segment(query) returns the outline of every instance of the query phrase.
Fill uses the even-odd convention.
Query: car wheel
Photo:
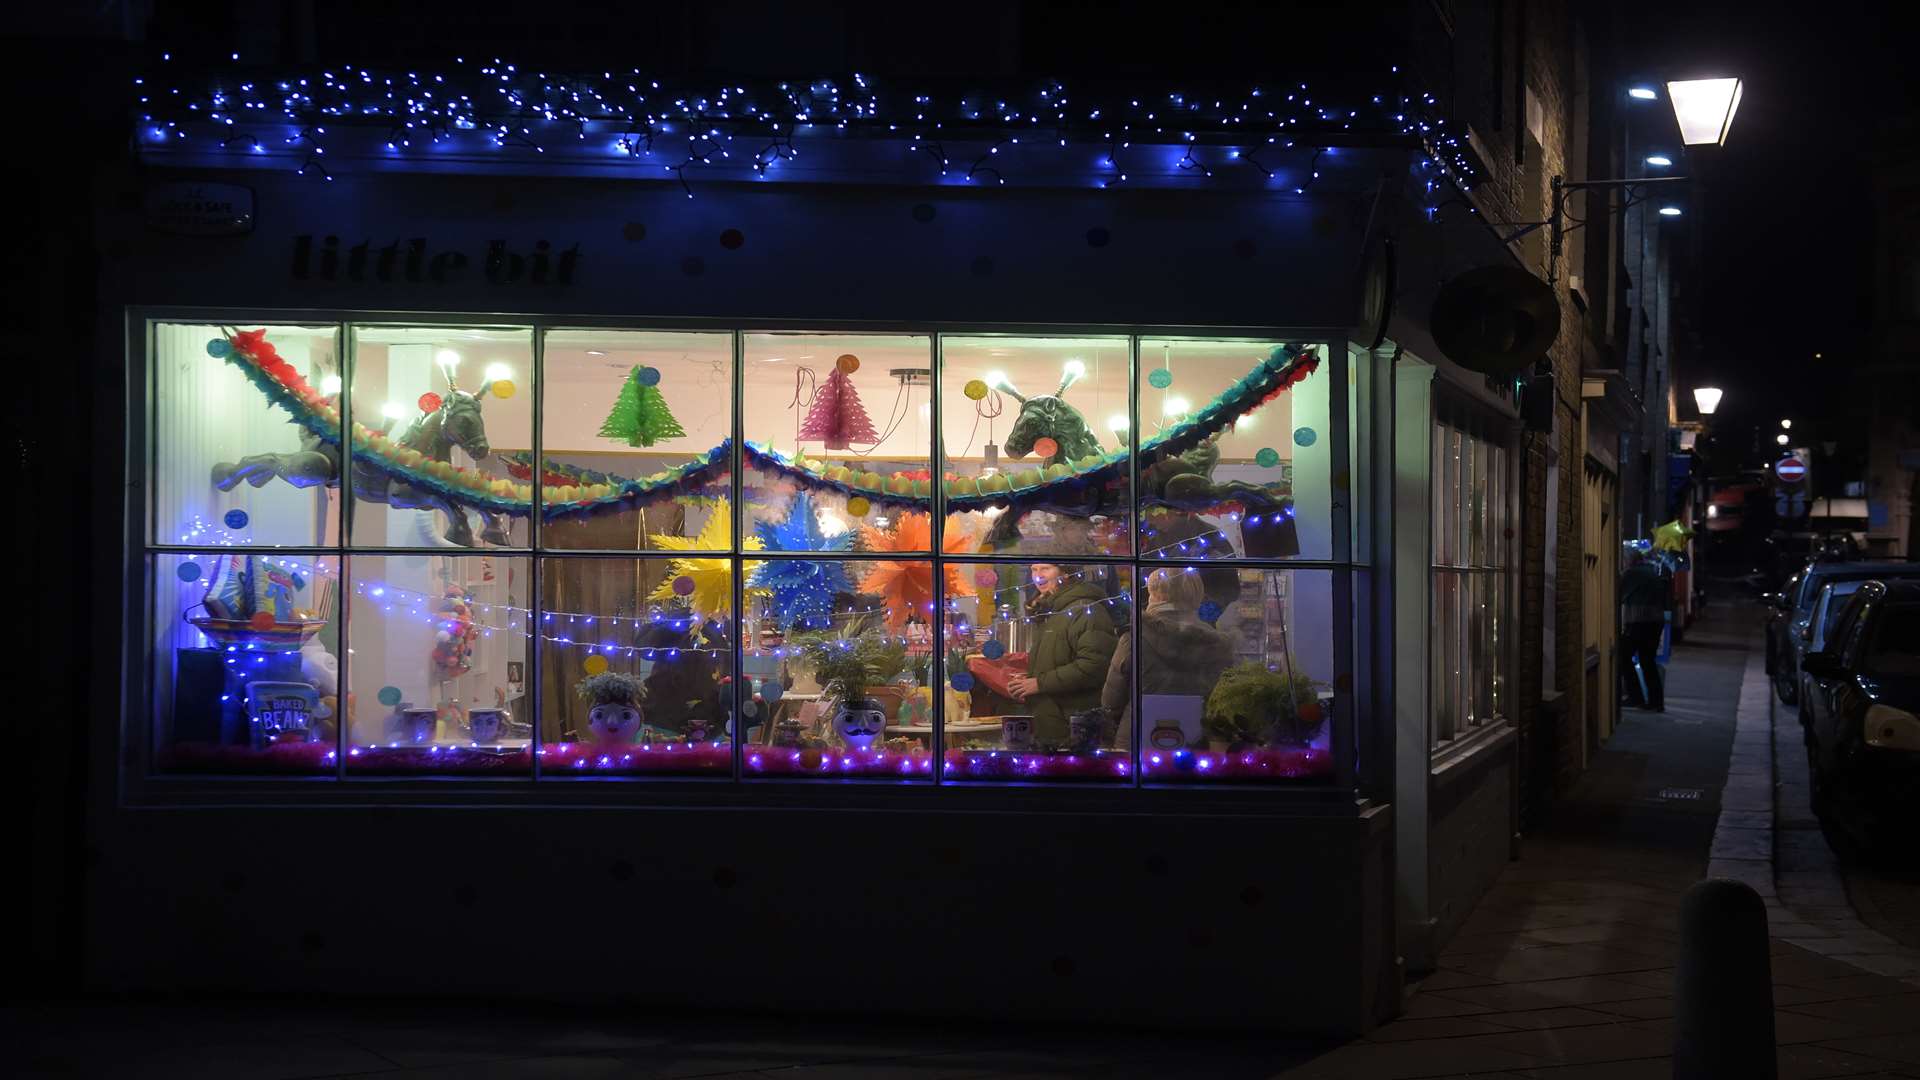
[[[1775,692],[1781,702],[1787,705],[1797,705],[1799,700],[1797,690],[1789,679],[1779,677],[1774,678]]]

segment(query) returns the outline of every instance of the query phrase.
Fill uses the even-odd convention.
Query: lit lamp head
[[[1669,81],[1666,88],[1685,145],[1723,145],[1740,102],[1742,91],[1741,79],[1736,78],[1707,78],[1703,79]]]
[[[1702,415],[1709,416],[1715,412],[1723,396],[1723,392],[1720,388],[1706,387],[1696,388],[1693,392],[1698,410]]]
[[[1783,447],[1788,445],[1790,438],[1788,434],[1782,432],[1776,436],[1776,443]]]

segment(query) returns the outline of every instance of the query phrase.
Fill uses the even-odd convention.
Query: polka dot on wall
[[[719,235],[719,243],[725,250],[738,250],[745,244],[744,234],[738,229],[728,228]]]
[[[200,579],[203,569],[195,562],[186,562],[179,565],[175,572],[177,577],[184,582],[190,582]]]
[[[629,222],[623,225],[621,232],[624,239],[630,242],[637,242],[643,240],[648,232],[644,223],[634,222]]]
[[[229,529],[238,530],[246,527],[250,519],[246,511],[239,509],[231,509],[223,517],[223,522]]]
[[[919,223],[925,224],[934,221],[937,215],[937,210],[932,204],[920,203],[913,206],[910,211],[912,219]]]
[[[1105,248],[1111,241],[1111,231],[1103,227],[1095,227],[1087,230],[1085,236],[1087,245],[1094,248]]]

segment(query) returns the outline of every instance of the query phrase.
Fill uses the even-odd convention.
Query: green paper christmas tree
[[[631,446],[651,446],[659,439],[683,436],[687,434],[672,413],[657,386],[643,384],[641,380],[642,367],[634,366],[619,395],[598,433],[603,437],[624,441]]]

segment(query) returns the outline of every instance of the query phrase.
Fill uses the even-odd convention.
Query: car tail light
[[[1880,749],[1920,751],[1920,718],[1907,711],[1883,705],[1873,705],[1868,709],[1863,722],[1865,739],[1868,745]]]

